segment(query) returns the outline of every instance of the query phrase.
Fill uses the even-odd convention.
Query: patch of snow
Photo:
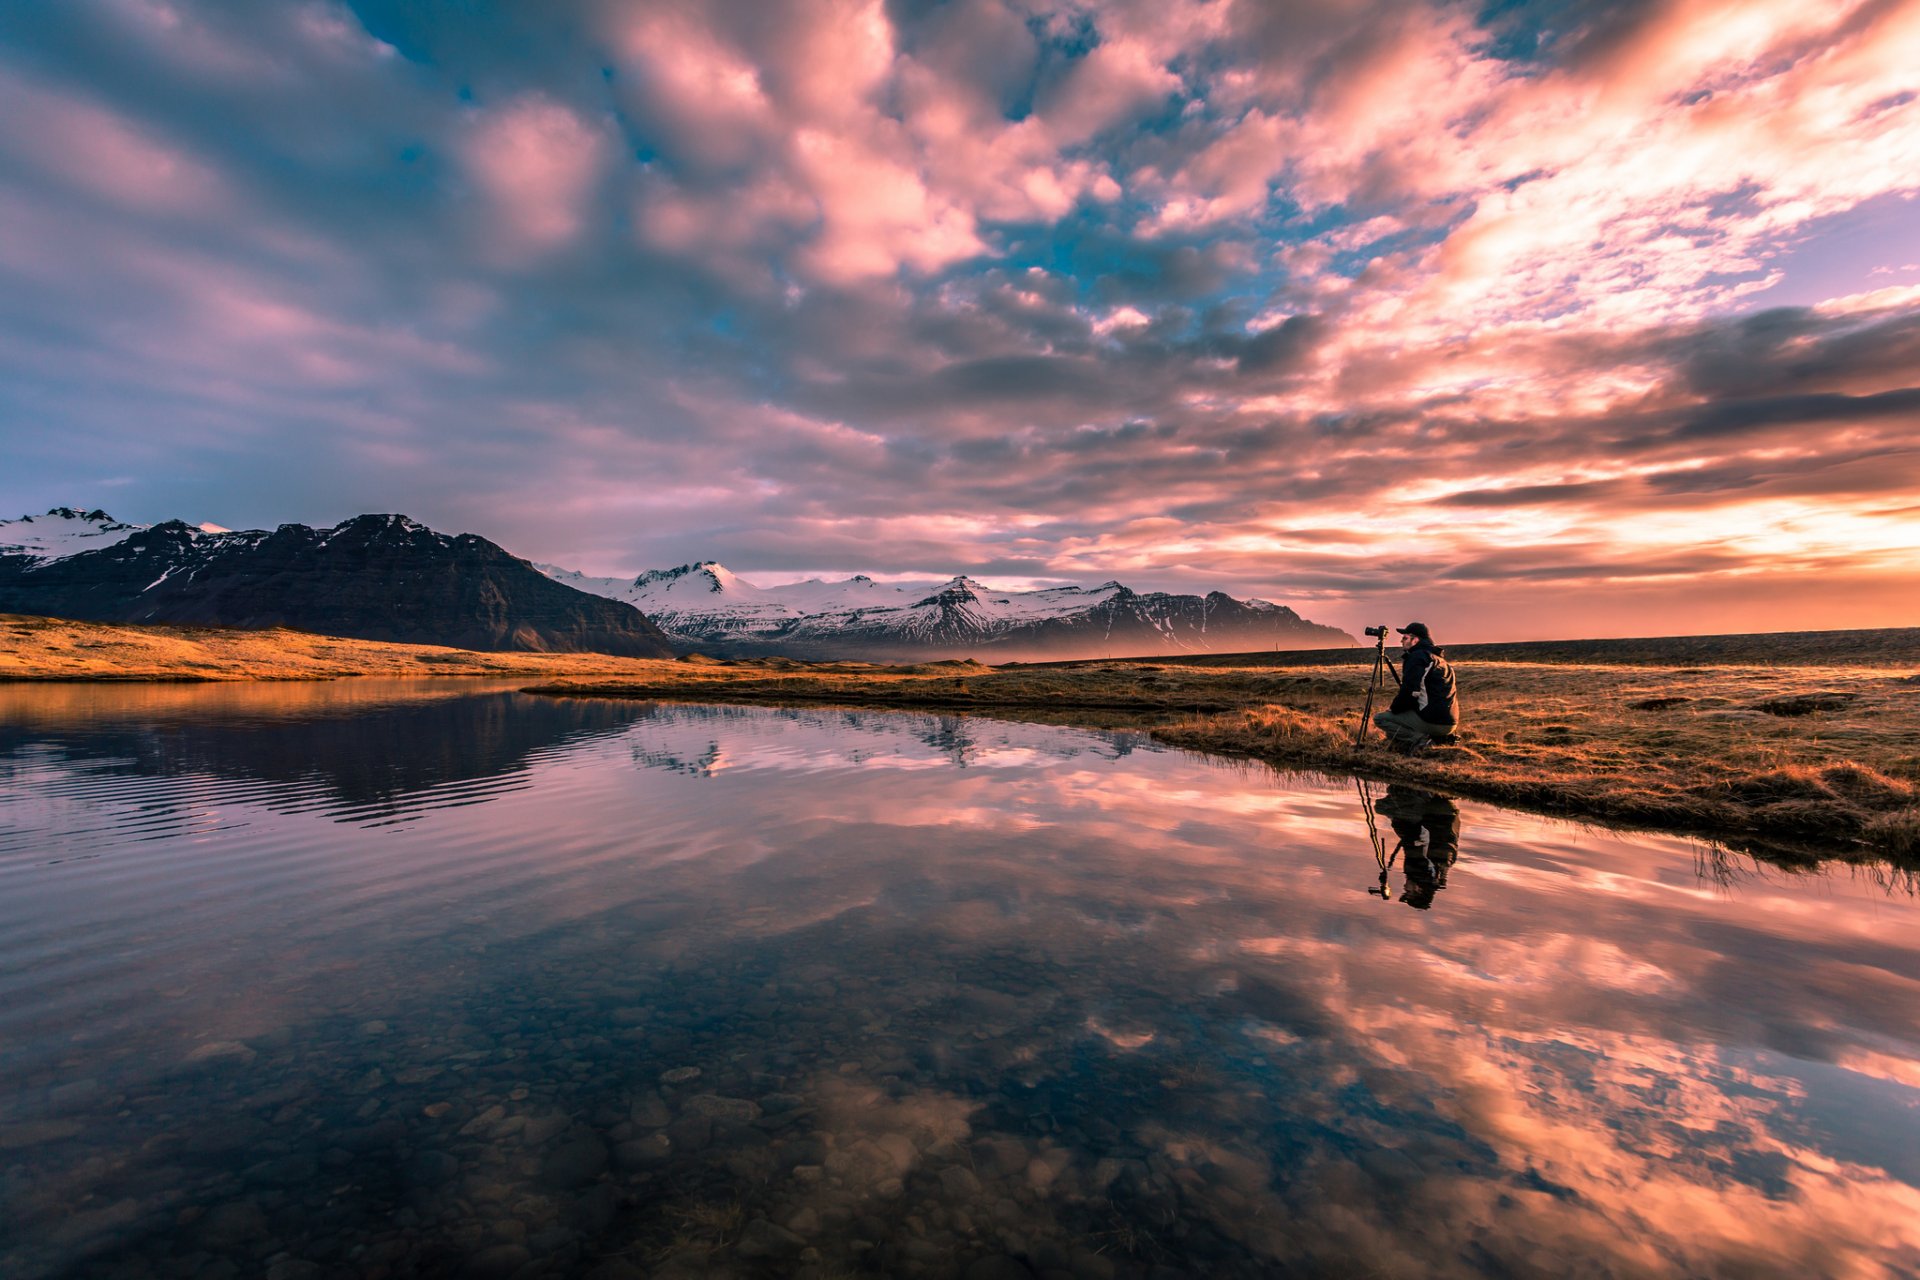
[[[102,510],[81,510],[69,507],[57,507],[40,516],[24,516],[14,521],[0,521],[0,555],[25,555],[39,562],[48,562],[115,545],[148,526],[118,522]]]
[[[988,637],[1045,620],[1077,616],[1111,601],[1128,590],[1116,581],[1090,589],[1072,586],[1029,591],[995,591],[963,574],[934,585],[880,583],[863,574],[839,581],[812,579],[771,587],[757,587],[713,560],[642,573],[631,581],[590,576],[551,565],[535,565],[536,569],[567,586],[633,604],[670,634],[688,638],[721,634],[742,639],[830,639],[851,634],[888,635],[911,639]]]

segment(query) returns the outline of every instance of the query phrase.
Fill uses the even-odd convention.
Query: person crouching
[[[1435,646],[1425,623],[1412,622],[1398,629],[1402,647],[1401,684],[1388,709],[1373,717],[1391,745],[1410,754],[1424,750],[1436,740],[1450,738],[1458,729],[1455,675],[1442,650]]]

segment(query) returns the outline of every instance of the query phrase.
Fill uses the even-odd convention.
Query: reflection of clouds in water
[[[1835,1056],[1835,1065],[1851,1072],[1902,1086],[1920,1093],[1920,1063],[1912,1059],[1870,1049],[1862,1048],[1843,1052]],[[1920,1095],[1910,1100],[1910,1105],[1920,1106]]]
[[[690,1186],[719,1187],[786,1222],[818,1221],[823,1245],[938,1209],[976,1252],[1064,1239],[1142,1274],[1155,1262],[1219,1275],[1304,1271],[1401,1276],[1594,1272],[1890,1275],[1915,1261],[1920,1033],[1920,908],[1844,878],[1699,887],[1685,844],[1631,839],[1460,805],[1461,857],[1437,910],[1419,913],[1365,894],[1375,866],[1352,783],[1280,778],[1075,731],[929,716],[634,705],[617,734],[577,737],[524,765],[533,787],[343,844],[337,823],[289,813],[270,843],[256,827],[163,846],[171,862],[122,924],[249,974],[243,996],[211,972],[159,1014],[191,1025],[144,1030],[156,1060],[175,1064],[205,1038],[257,1042],[261,1059],[230,1087],[342,1099],[349,1132],[368,1041],[310,1031],[319,1021],[391,1020],[389,1076],[441,1067],[453,1051],[472,1069],[378,1096],[417,1129],[426,1105],[483,1077],[502,1095],[531,1081],[589,1128],[629,1116],[631,1081],[689,1062],[707,1073],[683,1091],[761,1105],[775,1127],[738,1126],[724,1149],[676,1148],[658,1176],[609,1173],[638,1208]],[[164,957],[92,982],[133,981],[143,1002],[185,971]],[[4,940],[62,916],[0,900]],[[70,1054],[76,1029],[64,1027],[37,1051]],[[132,1035],[92,1017],[83,1029],[103,1042]],[[506,1183],[505,1206],[552,1190]],[[228,896],[211,915],[201,890],[210,879]],[[177,775],[169,794],[182,805],[200,793]],[[70,1006],[79,986],[36,991]]]
[[[1564,988],[1570,978],[1593,987],[1645,993],[1677,989],[1677,979],[1663,969],[1634,958],[1614,944],[1564,933],[1540,936],[1523,942],[1511,939],[1490,940],[1478,948],[1470,961],[1445,954],[1445,939],[1417,959],[1436,975],[1462,982],[1482,983],[1510,989],[1523,986]]]
[[[761,708],[719,705],[652,703],[646,723],[632,731],[634,760],[642,765],[707,776],[729,769],[784,771],[853,768],[888,771],[951,767],[1008,770],[1079,758],[1120,759],[1142,749],[1155,750],[1144,734],[1118,731],[1079,730],[960,716],[806,708]]]
[[[1737,1259],[1765,1274],[1880,1274],[1879,1265],[1920,1248],[1920,1193],[1877,1169],[1839,1162],[1798,1141],[1793,1113],[1804,1098],[1800,1082],[1731,1060],[1708,1045],[1682,1047],[1632,1038],[1534,1038],[1495,1028],[1463,1028],[1442,1012],[1419,1018],[1396,1017],[1370,1028],[1389,1039],[1406,1066],[1373,1084],[1389,1103],[1424,1103],[1495,1153],[1490,1176],[1455,1186],[1449,1222],[1461,1247],[1476,1228],[1521,1212],[1529,1237],[1615,1253],[1625,1243],[1627,1260],[1684,1272],[1712,1272]],[[1493,1202],[1496,1194],[1518,1202],[1502,1212]],[[1368,1031],[1357,1018],[1349,1030]]]

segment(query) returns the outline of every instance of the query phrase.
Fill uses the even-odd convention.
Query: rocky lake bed
[[[535,697],[496,685],[368,681],[249,689],[17,688],[0,695],[0,1033],[11,1047],[0,1089],[0,1270],[21,1277],[781,1276],[1074,1277],[1558,1274],[1569,1255],[1619,1273],[1894,1276],[1920,1262],[1920,1016],[1920,905],[1897,867],[1779,868],[1673,837],[1625,836],[1398,785],[1286,776],[1167,748],[1145,735],[904,712]]]

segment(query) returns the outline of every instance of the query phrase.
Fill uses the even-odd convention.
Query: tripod
[[[1400,680],[1400,673],[1385,652],[1385,629],[1382,625],[1376,638],[1376,651],[1368,683],[1365,703],[1356,734],[1354,746],[1359,746],[1363,742],[1371,717],[1372,709],[1381,679],[1383,664],[1386,670],[1391,673],[1397,686]]]
[[[1368,894],[1387,900],[1390,896],[1388,884],[1390,867],[1402,846],[1398,843],[1390,853],[1377,827],[1374,798],[1369,783],[1365,780],[1356,778],[1356,787],[1361,800],[1363,813],[1379,873],[1379,887],[1366,889]]]

